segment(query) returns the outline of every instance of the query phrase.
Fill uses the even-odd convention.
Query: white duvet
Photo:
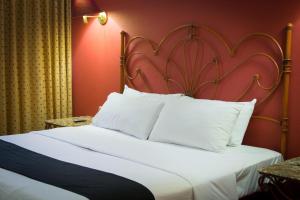
[[[257,181],[258,175],[255,169],[281,161],[282,157],[279,153],[261,148],[247,146],[229,147],[222,153],[216,153],[175,145],[141,140],[110,130],[88,125],[88,126],[60,128],[42,131],[32,132],[27,134],[10,136],[2,136],[0,139],[13,143],[25,148],[53,158],[115,174],[135,181],[147,187],[153,194],[156,200],[212,200],[225,199],[234,200],[258,190]],[[36,181],[9,171],[0,168],[0,200],[15,199],[32,200],[39,199],[48,200],[59,199],[82,200],[86,198],[68,191]],[[43,169],[46,174],[48,169]]]

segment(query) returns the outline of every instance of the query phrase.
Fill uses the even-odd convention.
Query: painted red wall
[[[283,29],[288,22],[294,23],[293,34],[293,68],[291,81],[290,104],[290,132],[288,138],[288,157],[300,156],[300,50],[299,46],[300,42],[300,0],[291,0],[287,1],[281,0],[276,1],[272,0],[254,0],[250,1],[230,0],[226,1],[220,0],[186,0],[188,1],[174,0],[146,1],[138,0],[123,1],[119,0],[97,0],[99,7],[108,12],[109,20],[105,26],[101,26],[96,20],[92,21],[88,24],[83,24],[81,18],[74,18],[72,22],[73,82],[73,101],[74,115],[93,115],[96,113],[98,106],[104,102],[108,94],[113,91],[118,91],[119,87],[119,63],[120,41],[120,31],[123,30],[133,35],[143,35],[153,39],[159,40],[166,32],[175,27],[185,23],[206,24],[226,35],[229,40],[235,41],[243,35],[247,33],[259,31],[269,33],[281,40],[283,37]],[[249,140],[255,140],[255,138],[249,138]],[[270,139],[262,137],[266,140]]]

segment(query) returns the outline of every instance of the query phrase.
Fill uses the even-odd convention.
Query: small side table
[[[261,175],[259,179],[259,185],[262,191],[267,191],[272,193],[274,199],[283,200],[289,200],[300,199],[300,156],[280,163],[259,169],[258,171]]]
[[[76,126],[87,125],[91,123],[92,119],[92,117],[90,116],[81,116],[79,117],[62,118],[60,119],[51,119],[45,120],[45,128],[47,129],[61,127],[67,127]]]

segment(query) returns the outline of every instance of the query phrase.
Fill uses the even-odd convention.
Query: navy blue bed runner
[[[32,179],[58,187],[78,194],[86,197],[91,200],[153,200],[155,199],[152,193],[144,186],[136,182],[117,175],[92,169],[74,164],[69,163],[54,159],[26,149],[11,143],[0,140],[0,168],[8,170],[23,175]]]

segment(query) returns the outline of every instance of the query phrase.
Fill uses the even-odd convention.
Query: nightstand
[[[259,185],[262,191],[271,192],[275,200],[276,199],[289,200],[300,199],[300,156],[280,163],[259,169],[258,171],[261,175],[259,179]]]
[[[91,123],[92,119],[92,117],[88,116],[81,116],[79,117],[72,117],[68,118],[54,119],[45,120],[45,128],[47,129],[61,127],[79,126],[83,125],[87,125]]]

